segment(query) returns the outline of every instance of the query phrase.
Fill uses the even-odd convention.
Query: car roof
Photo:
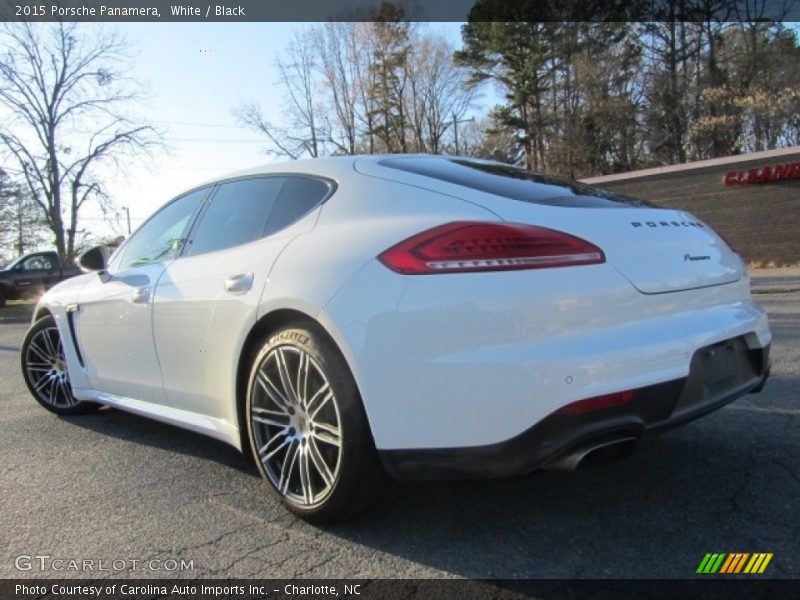
[[[232,172],[207,180],[191,188],[185,192],[234,179],[262,175],[292,173],[316,175],[333,179],[337,181],[344,178],[353,176],[353,172],[358,172],[355,167],[356,163],[364,162],[371,163],[378,163],[382,160],[389,158],[424,158],[435,160],[454,158],[444,155],[420,154],[364,154],[360,155],[353,155],[302,159],[277,162]]]
[[[262,175],[289,173],[297,173],[329,177],[337,180],[343,177],[350,176],[354,171],[353,165],[359,160],[366,158],[380,159],[380,155],[350,155],[344,156],[302,159],[272,163],[232,172],[208,180],[192,188],[204,187],[225,181],[240,178]]]

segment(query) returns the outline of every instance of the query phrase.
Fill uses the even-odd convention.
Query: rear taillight
[[[634,390],[627,390],[625,391],[587,398],[574,402],[563,407],[556,412],[561,414],[576,414],[615,407],[632,402],[634,398]]]
[[[453,222],[424,231],[401,242],[379,255],[378,259],[389,268],[401,274],[423,274],[531,269],[597,264],[605,262],[605,256],[601,249],[585,240],[563,232],[536,226],[520,224],[473,222]]]

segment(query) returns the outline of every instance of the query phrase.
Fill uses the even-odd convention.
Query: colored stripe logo
[[[706,553],[696,570],[696,574],[759,574],[764,573],[767,566],[773,557],[773,553]]]

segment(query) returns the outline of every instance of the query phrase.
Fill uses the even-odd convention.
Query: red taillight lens
[[[620,392],[593,397],[577,401],[567,405],[557,411],[559,414],[575,414],[614,407],[629,403],[634,399],[634,390],[628,390]]]
[[[530,269],[572,266],[602,263],[606,260],[604,254],[599,248],[587,241],[563,232],[531,225],[500,223],[466,222],[453,222],[430,229],[409,238],[380,254],[378,258],[384,265],[401,274],[422,274]]]

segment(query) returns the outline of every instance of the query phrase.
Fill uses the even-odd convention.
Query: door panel
[[[51,279],[57,279],[58,272],[57,267],[49,253],[32,254],[18,265],[19,269],[13,281],[19,298],[28,298],[41,294],[44,290],[52,285]]]
[[[182,258],[169,265],[158,284],[154,301],[153,323],[156,346],[162,367],[166,398],[173,407],[228,420],[237,418],[230,410],[230,404],[221,400],[232,396],[231,383],[235,374],[237,353],[243,339],[255,323],[260,297],[273,261],[291,238],[282,235],[279,239],[262,240],[227,250]],[[232,279],[236,282],[233,290],[226,290],[226,282]]]
[[[18,298],[28,298],[38,295],[44,291],[44,280],[47,275],[47,271],[40,269],[24,270],[19,276],[14,279],[14,284]]]
[[[76,322],[78,340],[85,359],[87,375],[93,388],[99,391],[144,401],[165,404],[162,374],[154,342],[152,320],[153,299],[157,283],[165,269],[179,252],[209,190],[201,189],[177,198],[162,208],[134,233],[115,256],[107,273],[102,273],[83,288],[79,296]]]
[[[114,275],[105,283],[98,276],[85,286],[79,295],[79,311],[76,318],[77,332],[89,379],[94,389],[121,396],[164,404],[161,372],[153,342],[152,327],[152,296],[155,285],[165,268],[163,262],[128,269],[123,273]]]
[[[156,289],[153,320],[155,341],[163,372],[165,391],[168,401],[174,407],[236,422],[234,398],[238,352],[256,319],[259,303],[273,264],[285,247],[298,235],[309,231],[316,222],[316,215],[309,213],[331,193],[332,185],[314,178],[282,176],[251,178],[221,184],[191,234],[184,256],[168,266]]]

